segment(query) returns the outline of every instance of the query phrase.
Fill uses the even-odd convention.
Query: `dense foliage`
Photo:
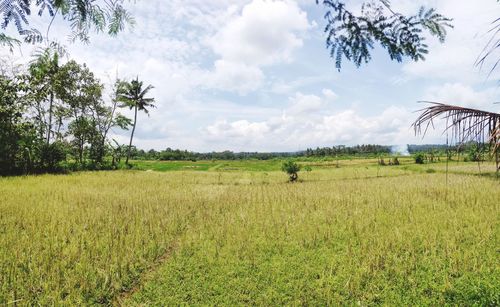
[[[72,60],[62,64],[58,50],[47,48],[36,54],[35,58],[24,71],[13,74],[1,73],[0,78],[0,175],[8,175],[88,169],[116,168],[124,152],[123,147],[109,139],[109,131],[114,127],[126,129],[131,125],[131,120],[118,113],[119,104],[121,95],[130,87],[130,83],[118,80],[112,85],[111,98],[107,100],[103,98],[104,85],[94,75],[85,64],[82,65]],[[9,69],[2,69],[4,73]]]
[[[298,172],[301,170],[301,166],[295,162],[291,160],[287,161],[285,161],[282,165],[281,170],[286,173],[288,174],[290,183],[291,182],[295,182],[298,178]]]
[[[164,150],[156,150],[152,149],[148,150],[139,149],[133,146],[131,148],[131,158],[135,160],[187,161],[212,160],[246,160],[250,159],[261,160],[279,159],[309,157],[313,158],[330,157],[377,157],[389,155],[400,155],[405,153],[394,151],[393,146],[389,146],[370,144],[350,146],[340,145],[329,147],[318,147],[315,149],[309,148],[303,151],[289,152],[235,152],[231,151],[211,152],[204,152],[204,153],[168,148]],[[422,153],[424,156],[424,160],[431,162],[441,156],[452,156],[471,152],[476,144],[474,143],[467,143],[453,146],[436,144],[414,145],[408,145],[402,149],[407,149],[408,154]],[[121,149],[125,151],[126,147]],[[484,156],[488,156],[485,152]]]
[[[446,37],[446,28],[451,28],[451,20],[438,13],[432,8],[427,9],[422,6],[417,14],[408,16],[394,11],[391,7],[389,0],[363,1],[361,12],[357,13],[347,7],[345,0],[316,0],[316,4],[322,2],[327,9],[325,16],[327,24],[324,30],[327,36],[326,44],[331,56],[335,61],[336,68],[340,70],[344,58],[352,62],[358,67],[364,63],[368,63],[371,59],[371,51],[376,43],[386,49],[391,59],[400,62],[406,57],[414,61],[424,60],[429,48],[425,42],[425,33],[435,36],[443,43]]]
[[[46,14],[53,19],[59,17],[68,22],[72,31],[71,40],[80,40],[85,42],[89,42],[89,34],[92,30],[98,32],[106,32],[111,35],[115,35],[124,29],[126,25],[134,25],[134,19],[124,7],[124,0],[105,1],[99,0],[0,0],[0,13],[2,20],[0,27],[3,31],[13,22],[18,33],[26,43],[36,43],[40,42],[45,38],[38,28],[29,28],[34,8],[37,15],[41,16]],[[20,42],[17,38],[8,36],[4,33],[0,33],[0,45],[5,45],[11,48]],[[51,23],[47,27],[47,37],[49,32]]]
[[[348,146],[341,145],[329,147],[318,148],[314,149],[309,148],[304,152],[305,156],[321,156],[350,155],[348,156],[357,155],[364,155],[362,156],[372,155],[387,154],[391,153],[391,146],[387,146],[371,144],[362,145]]]

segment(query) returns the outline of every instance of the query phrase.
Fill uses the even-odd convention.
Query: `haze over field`
[[[418,100],[434,100],[496,111],[498,106],[491,103],[500,100],[497,83],[498,70],[487,80],[486,71],[479,71],[473,63],[490,37],[486,34],[498,13],[498,3],[492,0],[468,1],[443,0],[437,1],[394,1],[393,6],[397,11],[413,13],[422,5],[435,8],[454,20],[445,43],[441,44],[435,39],[429,39],[430,53],[425,62],[391,62],[385,50],[376,47],[373,62],[358,69],[346,61],[340,74],[325,49],[323,9],[311,0],[290,1],[286,0],[218,0],[214,1],[182,0],[167,1],[149,0],[132,3],[136,25],[132,34],[124,33],[113,39],[106,35],[92,35],[90,46],[79,42],[70,45],[66,39],[68,27],[59,20],[52,26],[50,37],[66,45],[72,58],[87,65],[104,81],[118,76],[128,78],[139,75],[145,82],[157,86],[152,92],[159,107],[148,117],[140,113],[134,145],[145,149],[184,148],[197,151],[227,150],[244,151],[293,151],[309,147],[371,143],[385,144],[430,143],[445,143],[441,128],[432,131],[425,140],[414,136],[409,124],[415,120]],[[127,143],[128,133],[116,131],[120,143]],[[23,45],[23,61],[27,61],[32,46]],[[46,24],[33,17],[33,25],[44,29]],[[12,57],[19,58],[21,53],[17,49]],[[358,6],[362,1],[349,1]]]

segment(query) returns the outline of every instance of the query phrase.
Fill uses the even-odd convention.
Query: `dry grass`
[[[498,181],[476,176],[450,175],[448,187],[443,174],[414,174],[399,168],[361,168],[316,170],[302,176],[304,183],[286,184],[286,176],[279,172],[103,172],[58,176],[0,179],[0,304],[15,302],[22,304],[109,304],[123,292],[135,286],[139,289],[123,304],[264,304],[392,304],[499,304],[500,270],[497,259],[499,231],[498,225],[500,192]],[[166,261],[140,286],[136,282],[147,269],[168,251],[175,241],[178,245]]]

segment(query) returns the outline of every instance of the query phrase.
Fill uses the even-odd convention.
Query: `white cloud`
[[[202,130],[208,139],[215,140],[231,139],[232,150],[293,150],[302,149],[306,147],[329,146],[336,144],[359,144],[364,143],[395,144],[420,143],[420,139],[415,137],[410,125],[417,115],[406,108],[394,106],[389,106],[380,113],[369,116],[362,116],[356,109],[352,108],[334,111],[326,101],[331,94],[329,90],[323,90],[323,97],[298,93],[289,98],[289,104],[282,112],[282,116],[269,116],[265,119],[256,121],[240,120],[231,121],[219,120]],[[430,131],[425,142],[440,140],[440,131]]]
[[[493,110],[495,99],[498,99],[498,88],[489,88],[478,91],[474,90],[471,86],[460,83],[446,83],[441,86],[433,86],[427,89],[425,96],[425,100],[439,102],[449,104],[489,110]]]
[[[337,99],[338,97],[332,90],[328,89],[322,89],[323,98],[319,96],[310,94],[306,95],[299,92],[295,93],[295,95],[289,98],[290,106],[285,110],[286,114],[291,115],[298,115],[307,114],[311,115],[316,113],[320,113],[327,108],[329,103]]]
[[[276,80],[272,83],[270,91],[277,94],[290,94],[304,87],[310,86],[318,83],[327,82],[334,82],[338,76],[334,74],[330,73],[326,75],[299,76],[299,78],[289,81],[285,81],[281,79]]]
[[[242,138],[243,140],[256,139],[262,138],[264,134],[269,131],[269,126],[264,122],[250,122],[246,120],[242,120],[236,121],[229,123],[224,120],[222,121],[218,121],[211,125],[206,128],[208,135],[213,137],[220,138]]]
[[[486,80],[487,68],[480,73],[478,68],[473,64],[490,38],[490,34],[486,34],[491,27],[491,23],[498,17],[498,3],[489,0],[473,1],[462,1],[458,4],[456,0],[430,1],[412,1],[406,0],[393,4],[398,8],[410,12],[416,12],[418,5],[427,4],[427,7],[433,7],[446,16],[452,18],[453,29],[449,29],[446,43],[440,44],[435,37],[428,39],[429,51],[425,61],[409,62],[403,66],[403,72],[411,78],[439,79],[458,82],[482,82]],[[498,80],[500,69],[490,77],[491,80]]]
[[[302,35],[312,26],[308,21],[306,12],[302,11],[295,2],[286,0],[254,0],[244,7],[241,13],[229,22],[215,34],[210,43],[215,53],[221,56],[224,60],[245,63],[251,65],[267,65],[290,60],[292,52],[303,44]]]
[[[264,74],[260,68],[253,66],[249,66],[242,62],[234,62],[222,60],[217,60],[214,66],[215,66],[214,70],[206,75],[206,82],[204,86],[211,88],[223,89],[231,91],[235,91],[241,94],[245,94],[251,91],[258,89],[261,85],[264,78]]]
[[[330,89],[323,89],[322,92],[323,96],[324,94],[325,99],[329,101],[333,101],[337,99],[338,97],[338,95]]]
[[[305,95],[301,93],[296,93],[295,96],[289,98],[291,105],[287,110],[287,113],[292,114],[303,114],[318,111],[325,106],[325,102],[318,96],[314,95]]]
[[[265,76],[260,67],[279,63],[291,61],[293,51],[303,45],[303,37],[306,31],[312,27],[307,18],[307,14],[295,2],[287,0],[253,0],[252,2],[244,6],[239,14],[233,5],[226,12],[226,21],[212,37],[207,40],[208,45],[212,48],[213,52],[221,58],[214,62],[214,70],[208,77],[209,81],[206,85],[219,89],[230,91],[235,91],[242,94],[258,89],[262,84]],[[229,18],[227,12],[234,13],[233,17]]]

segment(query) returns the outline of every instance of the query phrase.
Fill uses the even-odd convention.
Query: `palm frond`
[[[7,35],[3,33],[0,33],[0,46],[4,46],[8,47],[11,52],[13,51],[14,47],[19,46],[20,46],[20,41]]]
[[[500,62],[500,58],[498,54],[498,49],[500,46],[500,18],[498,18],[492,22],[492,28],[488,32],[491,36],[489,40],[477,58],[475,62],[475,66],[482,69],[488,58],[494,57],[493,62],[489,70],[488,77],[489,78],[491,74],[495,71]]]
[[[433,125],[434,120],[439,118],[446,120],[447,125],[444,132],[451,132],[451,138],[460,143],[464,143],[470,141],[474,141],[482,143],[490,143],[494,154],[498,154],[500,147],[500,114],[492,112],[446,104],[428,101],[422,101],[422,103],[427,103],[431,105],[417,112],[422,112],[415,122],[412,125],[417,135],[420,134],[425,135],[429,127]]]

